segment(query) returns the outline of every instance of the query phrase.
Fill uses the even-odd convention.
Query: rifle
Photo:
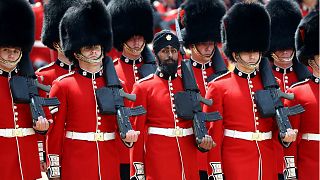
[[[222,118],[219,112],[215,112],[207,113],[202,112],[201,103],[211,106],[213,102],[211,99],[207,99],[203,98],[200,94],[200,90],[199,90],[195,80],[192,68],[190,61],[181,61],[182,78],[184,87],[184,91],[176,93],[174,96],[174,102],[176,106],[177,112],[177,117],[188,120],[193,119],[193,128],[196,139],[197,145],[201,144],[202,140],[208,133],[206,127],[206,122],[216,121],[222,119]],[[205,151],[201,147],[200,151]]]
[[[207,78],[207,82],[209,82],[216,78],[217,77],[228,72],[227,66],[226,65],[219,50],[217,46],[215,44],[215,51],[213,57],[212,56],[213,68],[215,73],[214,73]]]
[[[149,48],[149,47],[146,46],[142,52],[142,56],[144,60],[144,64],[140,67],[138,69],[139,75],[140,73],[141,78],[147,77],[148,75],[153,74],[155,73],[157,68],[156,63],[155,57]]]
[[[279,136],[282,140],[285,137],[287,129],[293,129],[287,116],[295,115],[301,113],[305,111],[303,107],[299,104],[295,106],[291,107],[284,107],[283,102],[282,104],[281,98],[289,99],[290,100],[294,99],[294,94],[288,94],[281,91],[277,82],[272,72],[268,59],[264,57],[261,61],[259,67],[261,75],[262,82],[264,87],[264,90],[257,91],[254,95],[256,99],[258,109],[262,117],[266,118],[267,117],[275,117],[279,131]],[[289,145],[282,143],[286,147],[290,146]]]
[[[28,57],[24,57],[28,59],[26,59],[22,60],[20,65],[22,71],[23,69],[22,76],[15,76],[11,78],[9,82],[12,94],[13,100],[15,103],[30,104],[30,105],[32,116],[34,126],[38,120],[38,119],[41,115],[44,119],[46,117],[43,108],[43,106],[56,106],[60,104],[59,100],[56,97],[52,98],[44,98],[39,96],[38,88],[48,92],[50,90],[50,86],[46,86],[38,82],[31,64],[29,61]]]
[[[108,114],[117,116],[117,121],[121,138],[124,139],[126,138],[126,133],[132,129],[132,127],[129,118],[131,116],[135,116],[147,113],[142,106],[138,106],[133,108],[129,108],[124,106],[124,98],[125,98],[131,101],[136,101],[136,95],[132,94],[125,93],[123,89],[114,67],[113,63],[110,57],[107,56],[104,60],[104,74],[107,86],[96,90],[96,96],[98,104],[99,109],[101,114]]]

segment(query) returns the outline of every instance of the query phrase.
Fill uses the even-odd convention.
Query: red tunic
[[[133,124],[135,129],[141,132],[138,140],[130,152],[131,176],[136,176],[138,172],[134,169],[137,163],[143,163],[146,179],[153,180],[165,180],[172,179],[177,180],[182,179],[184,174],[186,180],[198,180],[199,178],[197,163],[195,164],[197,148],[195,144],[195,139],[194,135],[190,135],[182,137],[168,137],[163,135],[159,135],[146,133],[149,127],[166,128],[192,128],[192,120],[183,120],[179,118],[175,118],[175,114],[172,107],[170,93],[175,93],[183,90],[182,80],[179,76],[170,81],[164,78],[160,78],[162,73],[158,73],[158,75],[151,75],[135,84],[133,92],[138,96],[133,106],[142,105],[146,110],[148,114],[135,117]],[[170,82],[172,86],[169,87]]]
[[[1,146],[0,151],[0,172],[0,179],[21,180],[32,180],[36,179],[41,178],[40,165],[36,135],[31,135],[23,137],[4,137],[0,136],[0,142]],[[29,104],[17,104],[13,103],[11,91],[9,85],[9,81],[8,74],[0,69],[0,100],[1,104],[0,113],[0,129],[32,128],[32,119]],[[10,75],[16,74],[14,71]]]
[[[57,59],[56,62],[53,62],[48,65],[38,69],[36,72],[36,74],[39,78],[42,84],[52,86],[53,81],[60,76],[64,75],[68,73],[75,68],[74,67],[73,65],[68,65],[64,63]],[[40,135],[37,135],[39,145],[45,147],[45,137],[46,136],[38,134]],[[42,96],[46,98],[49,94],[43,91],[40,91]]]
[[[71,73],[64,77],[62,76],[55,81],[50,93],[50,97],[56,96],[61,103],[55,117],[52,129],[48,133],[48,155],[54,154],[60,156],[61,174],[61,179],[65,179],[69,180],[74,179],[80,180],[81,179],[87,180],[88,179],[120,179],[119,174],[119,155],[115,140],[103,141],[97,141],[75,140],[65,137],[65,131],[83,132],[109,132],[107,133],[117,132],[116,117],[115,115],[104,115],[100,114],[97,108],[97,103],[95,95],[95,89],[105,86],[105,81],[103,77],[102,70],[94,74],[80,70],[79,72]]]
[[[294,71],[293,67],[290,67],[286,69],[284,69],[275,65],[272,66],[273,72],[273,73],[277,79],[278,78],[282,82],[280,87],[281,91],[286,92],[289,87],[295,83],[299,81],[298,80],[296,73]],[[274,141],[275,151],[276,157],[277,155],[276,161],[278,172],[278,174],[283,174],[284,166],[283,155],[284,157],[283,151],[283,147],[279,142],[277,138],[278,137],[278,133],[274,133]]]
[[[225,179],[231,180],[235,179],[240,180],[242,179],[247,180],[272,180],[277,179],[277,176],[273,148],[273,140],[271,139],[260,141],[253,141],[224,136],[224,129],[241,131],[242,132],[267,132],[274,131],[275,127],[275,121],[271,118],[261,118],[258,111],[257,112],[255,101],[253,97],[254,92],[263,89],[260,74],[256,72],[254,72],[249,75],[235,69],[235,71],[222,76],[216,81],[211,81],[209,84],[209,89],[205,98],[211,98],[214,102],[212,106],[204,106],[204,112],[210,112],[219,111],[223,118],[223,120],[212,123],[208,133],[213,137],[213,139],[218,145],[208,153],[209,163],[222,163],[222,171],[225,175]],[[211,166],[208,170],[209,176],[213,174]]]
[[[301,82],[296,84],[291,87],[288,91],[294,93],[295,97],[293,101],[285,100],[285,105],[290,107],[295,105],[300,104],[305,108],[305,112],[294,116],[290,116],[290,120],[291,124],[294,129],[298,129],[300,135],[307,133],[320,134],[319,125],[319,79],[313,77],[312,79]],[[296,164],[298,169],[298,180],[304,180],[319,179],[319,145],[320,147],[319,141],[301,139],[301,141],[294,142],[288,149],[285,149],[285,156],[294,156],[296,160]]]

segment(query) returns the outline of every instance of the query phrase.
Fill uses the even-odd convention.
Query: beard
[[[159,61],[159,67],[162,72],[170,76],[172,76],[176,74],[177,73],[178,63],[177,61],[172,59],[173,58],[168,58],[170,59],[167,59],[163,61]]]

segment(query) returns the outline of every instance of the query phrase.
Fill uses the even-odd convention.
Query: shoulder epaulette
[[[44,66],[37,69],[36,72],[40,72],[40,71],[52,66],[56,63],[55,62],[51,62],[50,64]]]
[[[151,79],[154,75],[155,74],[151,74],[137,81],[139,83],[140,83],[146,80]]]
[[[231,71],[229,71],[213,79],[211,82],[213,82],[231,73]]]
[[[309,81],[311,79],[306,78],[308,79],[303,80],[305,81],[300,81],[295,83],[290,86],[290,89],[296,86],[300,85]]]
[[[117,58],[113,60],[113,63],[117,63],[119,59],[120,58]]]
[[[72,72],[59,76],[60,77],[56,78],[56,82],[57,81],[63,80],[62,79],[72,75],[76,72],[74,71],[70,71]]]

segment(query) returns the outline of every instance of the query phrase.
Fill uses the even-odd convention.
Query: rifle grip
[[[206,99],[199,94],[198,93],[199,97],[200,102],[201,102],[209,106],[211,106],[213,104],[213,100],[211,99]]]

